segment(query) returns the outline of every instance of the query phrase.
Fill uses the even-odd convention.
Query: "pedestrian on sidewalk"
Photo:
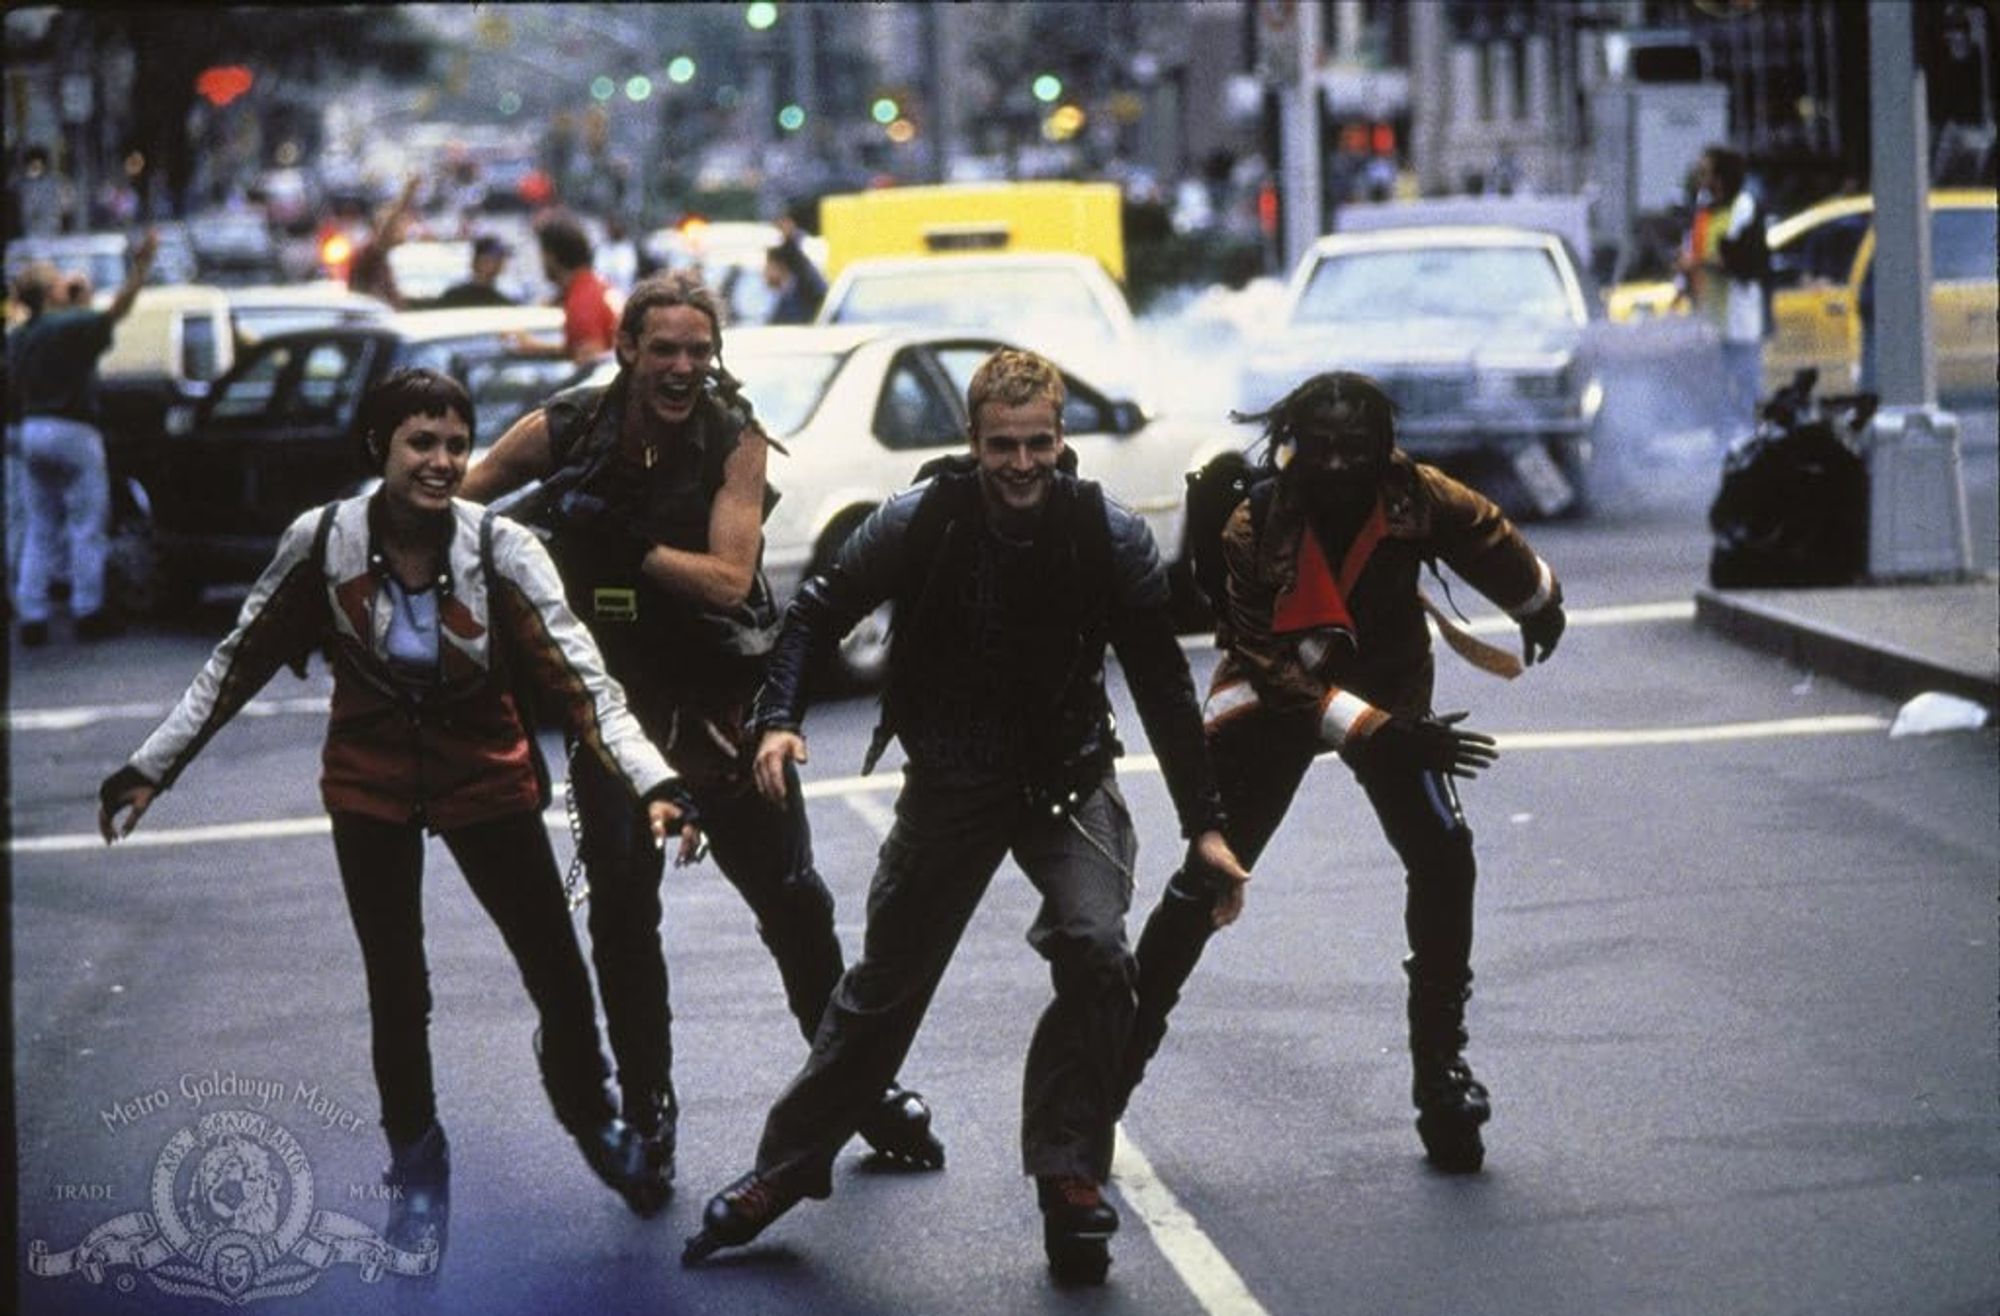
[[[1767,288],[1771,266],[1765,231],[1766,211],[1746,183],[1746,163],[1742,154],[1719,144],[1706,148],[1696,164],[1696,208],[1676,264],[1680,291],[1718,336],[1723,366],[1722,392],[1728,412],[1725,439],[1731,441],[1755,428],[1762,389],[1763,342],[1769,323]]]
[[[1187,868],[1223,890],[1220,918],[1234,914],[1247,876],[1226,843],[1187,666],[1173,633],[1167,575],[1145,522],[1072,473],[1060,425],[1065,386],[1056,367],[1035,354],[1006,348],[985,360],[968,384],[972,452],[882,506],[851,535],[828,571],[807,581],[789,608],[753,719],[758,787],[774,802],[797,799],[807,671],[856,621],[893,599],[896,620],[882,717],[864,771],[896,737],[908,755],[905,782],[870,890],[863,953],[836,987],[806,1064],[770,1109],[753,1170],[715,1196],[683,1260],[748,1242],[802,1198],[830,1195],[832,1163],[908,1051],[961,936],[998,867],[1011,853],[1042,898],[1028,941],[1049,963],[1054,989],[1026,1057],[1021,1159],[1037,1185],[1050,1263],[1061,1279],[1102,1280],[1118,1216],[1102,1194],[1112,1166],[1115,1087],[1133,1014],[1133,965],[1125,934],[1137,840],[1112,767],[1118,753],[1103,681],[1107,645],[1116,650],[1188,839]]]
[[[195,756],[280,668],[325,651],[335,679],[320,779],[338,866],[366,971],[375,1073],[391,1160],[384,1183],[398,1189],[386,1237],[405,1252],[444,1246],[450,1159],[437,1108],[427,1034],[432,1007],[420,909],[426,832],[440,836],[506,942],[539,1016],[536,1055],[555,1112],[597,1174],[643,1216],[659,1209],[640,1140],[614,1113],[590,987],[543,819],[548,783],[526,717],[526,703],[559,711],[568,732],[648,822],[656,845],[677,831],[683,860],[699,841],[690,806],[661,756],[632,718],[589,633],[566,608],[552,563],[532,533],[454,497],[465,474],[474,425],[473,404],[461,385],[435,370],[398,370],[362,400],[359,425],[380,489],[309,511],[293,522],[227,635],[164,722],[100,788],[100,830],[108,844],[130,834],[159,794],[174,785]]]
[[[642,727],[660,745],[700,809],[717,864],[754,914],[799,1030],[810,1043],[844,964],[831,894],[817,869],[804,802],[796,793],[764,799],[752,779],[745,721],[777,629],[777,612],[762,570],[762,522],[769,505],[766,469],[770,444],[723,366],[721,312],[710,290],[689,275],[674,272],[642,280],[626,304],[616,338],[621,370],[610,384],[567,389],[512,426],[467,477],[466,496],[484,502],[540,480],[539,508],[521,514],[544,524],[573,609],[591,626]],[[661,937],[663,864],[627,794],[583,755],[571,772],[590,887],[589,934],[627,1121],[642,1132],[663,1183],[671,1182],[678,1142],[668,970]],[[937,1169],[944,1159],[923,1099],[886,1077],[861,1132],[879,1154],[906,1169]]]
[[[158,248],[158,234],[149,228],[133,250],[125,277],[105,311],[91,309],[89,281],[80,275],[65,276],[60,289],[47,275],[21,284],[32,318],[8,336],[10,417],[19,416],[20,470],[26,475],[26,530],[16,582],[15,610],[23,645],[46,644],[52,612],[51,585],[66,548],[70,588],[69,605],[77,637],[90,642],[121,631],[123,622],[108,608],[105,596],[111,489],[103,435],[99,427],[98,362],[111,345],[114,328],[129,314],[150,271]]]
[[[1334,371],[1306,380],[1267,411],[1243,418],[1265,425],[1262,469],[1222,530],[1227,585],[1218,605],[1217,645],[1223,651],[1204,708],[1207,743],[1219,781],[1231,845],[1253,864],[1276,831],[1315,758],[1331,749],[1350,766],[1406,870],[1408,1019],[1417,1128],[1432,1163],[1447,1171],[1475,1172],[1484,1161],[1480,1127],[1489,1116],[1489,1097],[1464,1060],[1464,1008],[1471,992],[1475,868],[1472,840],[1453,782],[1475,776],[1496,758],[1492,738],[1457,727],[1462,715],[1432,713],[1434,671],[1427,611],[1449,626],[1420,591],[1420,568],[1441,560],[1518,622],[1528,664],[1550,656],[1565,624],[1560,585],[1493,502],[1394,447],[1394,404],[1373,379]],[[1183,868],[1168,883],[1138,942],[1138,1008],[1120,1091],[1128,1099],[1164,1038],[1169,1013],[1236,893],[1198,870]],[[1509,655],[1452,628],[1447,635],[1476,661],[1511,676],[1521,668]]]

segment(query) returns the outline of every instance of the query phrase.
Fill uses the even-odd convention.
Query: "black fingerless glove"
[[[1528,667],[1545,660],[1553,653],[1566,625],[1566,615],[1559,598],[1550,601],[1539,610],[1519,622],[1523,645],[1523,661]]]
[[[642,798],[642,806],[662,801],[672,804],[679,812],[678,827],[693,825],[699,826],[701,822],[700,811],[694,799],[679,777],[670,777],[646,793]]]
[[[154,783],[130,764],[126,764],[105,778],[99,788],[100,804],[107,813],[117,809],[131,790],[138,787],[153,787]]]

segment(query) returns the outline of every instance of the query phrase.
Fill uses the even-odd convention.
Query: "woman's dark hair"
[[[471,430],[476,430],[474,404],[464,387],[450,376],[429,368],[410,367],[396,370],[369,391],[359,406],[358,423],[362,458],[371,470],[379,472],[385,466],[390,436],[411,416],[457,414]]]
[[[1295,441],[1304,424],[1316,415],[1328,413],[1342,407],[1354,410],[1386,450],[1394,443],[1396,403],[1374,378],[1352,371],[1329,371],[1308,378],[1267,409],[1252,413],[1230,412],[1231,420],[1241,423],[1262,423],[1265,448],[1262,459],[1266,466],[1275,466],[1276,454],[1285,443]]]

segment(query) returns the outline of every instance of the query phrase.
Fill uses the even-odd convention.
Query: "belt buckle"
[[[637,619],[637,591],[630,587],[617,587],[601,586],[593,589],[592,598],[593,619],[601,621],[630,622]]]

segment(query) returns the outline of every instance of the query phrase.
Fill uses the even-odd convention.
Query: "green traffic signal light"
[[[1052,103],[1060,98],[1063,88],[1061,79],[1052,74],[1045,73],[1036,77],[1032,84],[1032,91],[1036,99],[1044,103]]]
[[[896,101],[889,97],[880,97],[873,102],[871,108],[871,117],[879,124],[887,125],[899,117],[900,111]]]

